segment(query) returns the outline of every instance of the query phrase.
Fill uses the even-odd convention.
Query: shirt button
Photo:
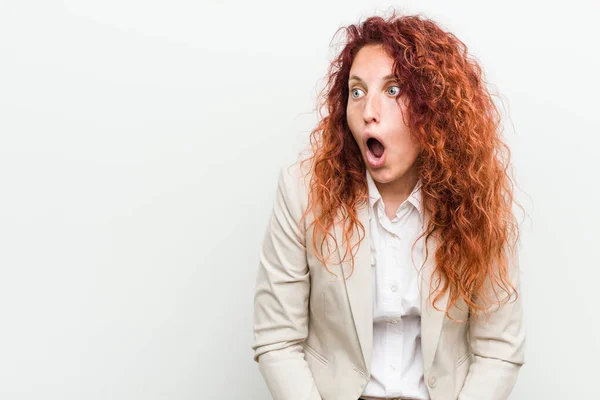
[[[435,388],[436,380],[437,380],[435,376],[430,376],[428,380],[428,382],[429,386],[433,388],[434,386]]]
[[[391,320],[390,323],[395,324],[398,322],[395,320]]]
[[[397,288],[394,284],[391,288],[392,293],[393,292],[396,292],[397,290]]]
[[[395,364],[391,364],[390,366],[392,370],[395,370],[396,368]]]

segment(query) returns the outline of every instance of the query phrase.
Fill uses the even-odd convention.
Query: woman
[[[388,18],[374,17],[346,28],[347,43],[331,66],[323,100],[328,112],[311,134],[312,157],[281,169],[273,211],[264,237],[254,296],[254,357],[274,399],[283,400],[342,400],[371,399],[507,400],[523,363],[525,338],[515,249],[518,242],[518,226],[512,213],[513,185],[508,173],[510,151],[500,137],[500,117],[483,80],[481,67],[467,56],[466,45],[431,21],[420,16],[392,16]]]

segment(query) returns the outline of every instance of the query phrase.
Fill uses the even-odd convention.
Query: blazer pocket
[[[327,366],[329,362],[326,358],[305,342],[302,342],[302,346],[305,351],[305,353],[309,354],[313,357],[319,362],[324,365]]]
[[[455,368],[457,368],[461,366],[469,357],[471,353],[469,352],[471,351],[467,351],[466,353],[459,358],[455,364]]]

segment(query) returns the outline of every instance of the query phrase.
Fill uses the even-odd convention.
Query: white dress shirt
[[[371,375],[361,397],[367,399],[373,399],[391,397],[404,397],[412,399],[429,400],[429,395],[423,377],[423,362],[421,348],[421,336],[420,317],[421,313],[417,274],[423,260],[423,238],[419,239],[412,252],[414,263],[411,259],[411,246],[415,240],[423,231],[423,212],[421,200],[421,181],[419,180],[409,197],[400,205],[394,218],[390,221],[386,214],[383,200],[368,170],[366,172],[369,194],[369,221],[373,273],[373,348],[371,370]]]

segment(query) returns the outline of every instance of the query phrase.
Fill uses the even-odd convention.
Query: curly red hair
[[[364,239],[365,228],[357,219],[356,207],[369,200],[365,173],[366,168],[359,149],[347,124],[346,113],[349,91],[347,83],[353,59],[361,48],[368,45],[381,45],[394,60],[393,71],[401,84],[399,96],[407,98],[408,127],[423,149],[417,160],[424,208],[430,217],[423,234],[426,242],[433,234],[439,244],[435,254],[437,281],[431,288],[437,292],[443,280],[443,288],[433,301],[434,305],[446,290],[450,290],[448,310],[462,297],[472,314],[485,309],[476,299],[481,293],[487,298],[485,287],[490,281],[495,294],[497,286],[509,294],[518,294],[509,279],[509,267],[519,236],[518,225],[511,209],[513,202],[513,181],[509,175],[510,151],[500,136],[500,115],[484,83],[482,69],[468,54],[466,46],[451,33],[443,31],[434,21],[418,15],[398,16],[394,13],[391,17],[371,16],[362,23],[341,28],[347,35],[345,46],[329,67],[326,85],[321,93],[318,111],[320,120],[310,135],[312,156],[301,163],[311,162],[308,208],[302,218],[312,210],[319,209],[314,221],[313,240],[315,249],[322,248],[337,213],[344,215],[346,254],[361,242],[350,248],[349,238],[354,229],[362,230]],[[326,265],[323,255],[317,251],[316,256]],[[323,238],[319,247],[316,242],[318,234]],[[326,108],[329,114],[324,117],[321,108]]]

